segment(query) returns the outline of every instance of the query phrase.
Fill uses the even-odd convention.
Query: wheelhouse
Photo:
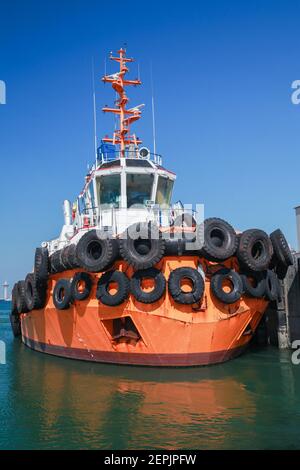
[[[150,159],[138,158],[117,158],[119,159],[104,162],[92,170],[91,174],[87,176],[86,184],[78,199],[77,206],[79,218],[90,217],[89,225],[104,225],[111,226],[116,225],[118,217],[124,218],[124,211],[128,212],[128,216],[131,220],[135,213],[139,218],[144,214],[146,219],[154,215],[159,216],[160,222],[167,217],[162,212],[169,213],[170,209],[173,187],[176,175]],[[107,220],[109,215],[115,218],[114,223]]]

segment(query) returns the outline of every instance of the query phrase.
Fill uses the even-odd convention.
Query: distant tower
[[[9,286],[9,285],[6,280],[3,285],[4,293],[4,300],[7,300],[5,301],[9,300],[8,290]]]

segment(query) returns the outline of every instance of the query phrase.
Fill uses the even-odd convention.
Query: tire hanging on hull
[[[239,238],[239,244],[237,252],[237,256],[242,266],[251,271],[263,271],[267,270],[270,264],[272,258],[273,252],[273,247],[270,239],[264,231],[256,229],[250,229],[242,233]]]
[[[205,287],[204,281],[200,273],[196,269],[188,267],[184,267],[182,268],[178,268],[171,272],[168,282],[168,289],[172,297],[176,302],[181,304],[188,305],[194,304],[199,302],[203,296]],[[191,291],[187,292],[182,289],[182,285],[183,281],[189,281],[191,284]]]
[[[244,273],[240,275],[243,285],[243,290],[246,295],[252,298],[264,298],[266,291],[266,272],[247,272],[249,273]]]
[[[204,239],[202,248],[200,250],[200,255],[211,261],[224,261],[233,256],[236,252],[238,244],[238,241],[236,233],[232,226],[222,219],[216,218],[210,218],[205,220],[203,224],[198,226],[197,231],[198,235],[197,236],[198,240]]]
[[[162,272],[155,268],[148,268],[148,269],[135,272],[130,282],[130,288],[131,292],[137,301],[142,303],[149,304],[154,303],[160,300],[163,296],[165,292],[166,286],[166,281],[164,276]],[[154,280],[155,286],[151,291],[147,292],[142,289],[142,281],[151,279]]]
[[[16,303],[18,314],[25,313],[29,312],[28,311],[28,310],[25,298],[25,281],[19,281],[17,284],[17,298]]]
[[[92,288],[92,282],[91,278],[88,273],[84,272],[79,272],[74,275],[74,276],[72,280],[70,290],[71,288],[71,295],[73,300],[77,300],[80,301],[84,300],[88,298],[91,292]],[[80,290],[80,284],[83,284],[83,286]]]
[[[133,266],[136,269],[146,269],[152,267],[161,260],[165,252],[165,242],[162,238],[162,234],[156,224],[150,223],[137,223],[129,227],[120,239],[120,253],[122,257],[128,264]]]
[[[110,306],[117,306],[121,304],[128,298],[130,289],[130,282],[127,276],[123,272],[119,271],[108,271],[102,275],[98,282],[96,295],[97,299],[105,305]],[[114,295],[109,291],[110,287],[115,284],[117,285],[117,291]]]
[[[80,266],[87,271],[92,272],[101,272],[108,268],[116,259],[118,255],[118,241],[107,236],[109,235],[104,232],[98,232],[95,230],[91,230],[84,235],[79,241],[76,247],[76,257]]]
[[[54,288],[53,295],[53,302],[55,306],[58,310],[65,310],[69,308],[71,304],[72,300],[70,281],[67,279],[59,279],[56,284]]]
[[[43,247],[38,247],[35,252],[34,265],[34,271],[37,282],[42,283],[46,283],[48,279],[49,269],[49,256],[48,249]]]
[[[232,304],[240,300],[241,296],[243,292],[243,284],[241,278],[238,273],[229,269],[225,268],[218,271],[212,276],[211,281],[211,289],[214,296],[221,302],[227,304]],[[230,285],[231,289],[229,292],[225,292],[223,288],[225,282]]]
[[[26,304],[28,311],[44,308],[46,300],[47,284],[45,281],[39,281],[34,273],[31,273],[26,276],[24,287],[24,295]]]

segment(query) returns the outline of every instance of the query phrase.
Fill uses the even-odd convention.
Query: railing
[[[115,234],[121,233],[128,227],[134,223],[139,222],[155,221],[160,227],[168,227],[172,226],[177,217],[186,214],[190,214],[196,221],[196,214],[194,210],[190,210],[169,208],[163,209],[156,205],[152,206],[134,207],[128,209],[124,208],[108,207],[106,205],[83,210],[78,218],[78,228],[96,227],[102,229],[103,227],[110,228],[111,232]]]
[[[97,160],[99,164],[107,163],[112,161],[119,160],[121,157],[129,159],[134,159],[147,161],[151,161],[158,165],[162,165],[162,155],[149,152],[143,157],[140,153],[140,149],[136,150],[114,151],[110,151],[102,153],[103,152],[98,151],[97,156]]]

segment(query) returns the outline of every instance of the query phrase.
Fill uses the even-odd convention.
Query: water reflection
[[[299,376],[288,360],[281,362],[265,350],[250,353],[229,363],[206,368],[178,369],[154,369],[94,364],[51,357],[31,351],[19,343],[10,341],[7,366],[0,370],[0,407],[2,426],[0,433],[0,448],[106,448],[110,449],[147,448],[197,448],[201,449],[226,448],[280,448],[285,439],[282,434],[290,413],[287,403],[293,402],[293,419],[299,430]],[[289,447],[296,447],[299,439],[295,429]],[[268,425],[272,426],[275,419],[277,427],[272,428],[273,442],[266,431]]]

